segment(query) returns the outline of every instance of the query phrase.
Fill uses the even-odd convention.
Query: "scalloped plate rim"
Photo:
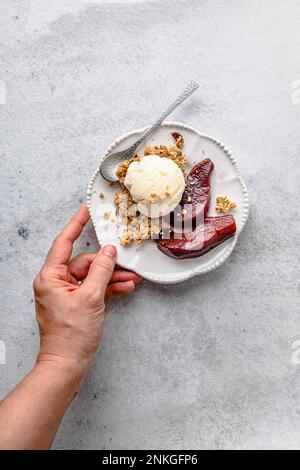
[[[177,274],[173,276],[169,274],[161,276],[150,273],[137,270],[135,266],[132,266],[128,263],[123,264],[118,261],[118,265],[126,269],[133,270],[139,275],[152,282],[162,284],[174,284],[185,281],[199,275],[207,273],[221,266],[231,255],[235,247],[238,238],[247,223],[250,207],[248,190],[242,177],[240,174],[236,160],[225,144],[210,135],[200,132],[195,128],[180,122],[174,122],[168,121],[161,124],[161,127],[180,127],[196,133],[201,137],[205,138],[217,144],[223,151],[230,160],[234,168],[237,178],[241,185],[244,198],[244,206],[240,226],[235,236],[231,239],[231,243],[229,244],[225,253],[220,258],[213,262],[207,268],[195,267],[194,269]],[[118,145],[131,136],[137,134],[144,132],[149,126],[143,128],[134,130],[124,134],[115,140],[109,147],[102,158],[100,160],[98,169],[95,172],[88,185],[86,196],[86,202],[94,228],[96,227],[91,208],[91,201],[92,189],[95,179],[99,173],[100,164],[109,153]],[[101,246],[101,240],[97,237]]]

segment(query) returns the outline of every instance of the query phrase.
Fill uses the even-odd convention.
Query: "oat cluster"
[[[237,204],[229,199],[227,196],[220,196],[216,198],[216,205],[215,207],[217,211],[222,213],[226,213],[230,212],[233,209],[237,207]]]

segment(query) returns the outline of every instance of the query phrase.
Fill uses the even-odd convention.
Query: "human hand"
[[[55,239],[42,268],[34,282],[34,289],[36,305],[36,314],[40,332],[40,351],[38,357],[38,362],[43,361],[53,362],[68,369],[76,370],[80,377],[84,374],[101,341],[104,323],[105,300],[112,297],[130,293],[141,280],[139,276],[132,272],[115,267],[117,253],[115,247],[111,245],[105,246],[96,254],[80,254],[71,259],[73,244],[79,236],[89,219],[88,208],[84,205]]]

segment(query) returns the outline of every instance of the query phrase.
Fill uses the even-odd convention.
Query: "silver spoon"
[[[157,120],[154,124],[149,127],[135,143],[128,148],[120,151],[111,153],[105,157],[100,166],[100,172],[104,179],[114,182],[118,180],[115,172],[118,165],[123,161],[131,158],[134,154],[136,150],[147,137],[164,121],[167,116],[171,113],[185,100],[200,87],[196,82],[191,82],[186,88],[178,97]]]

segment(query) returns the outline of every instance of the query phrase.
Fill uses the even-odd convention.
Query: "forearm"
[[[83,375],[81,371],[71,363],[59,363],[46,361],[42,361],[37,363],[33,370],[28,375],[0,404],[0,449],[46,449],[50,448],[64,414],[72,400],[78,388]]]
[[[34,287],[37,319],[41,338],[41,347],[36,366],[32,371],[0,404],[0,449],[48,449],[51,445],[65,412],[73,398],[101,341],[103,332],[105,299],[132,292],[141,278],[132,272],[115,268],[117,254],[115,246],[106,245],[96,254],[80,254],[71,259],[73,246],[89,219],[89,210],[84,204],[54,241],[41,270],[35,278]]]

